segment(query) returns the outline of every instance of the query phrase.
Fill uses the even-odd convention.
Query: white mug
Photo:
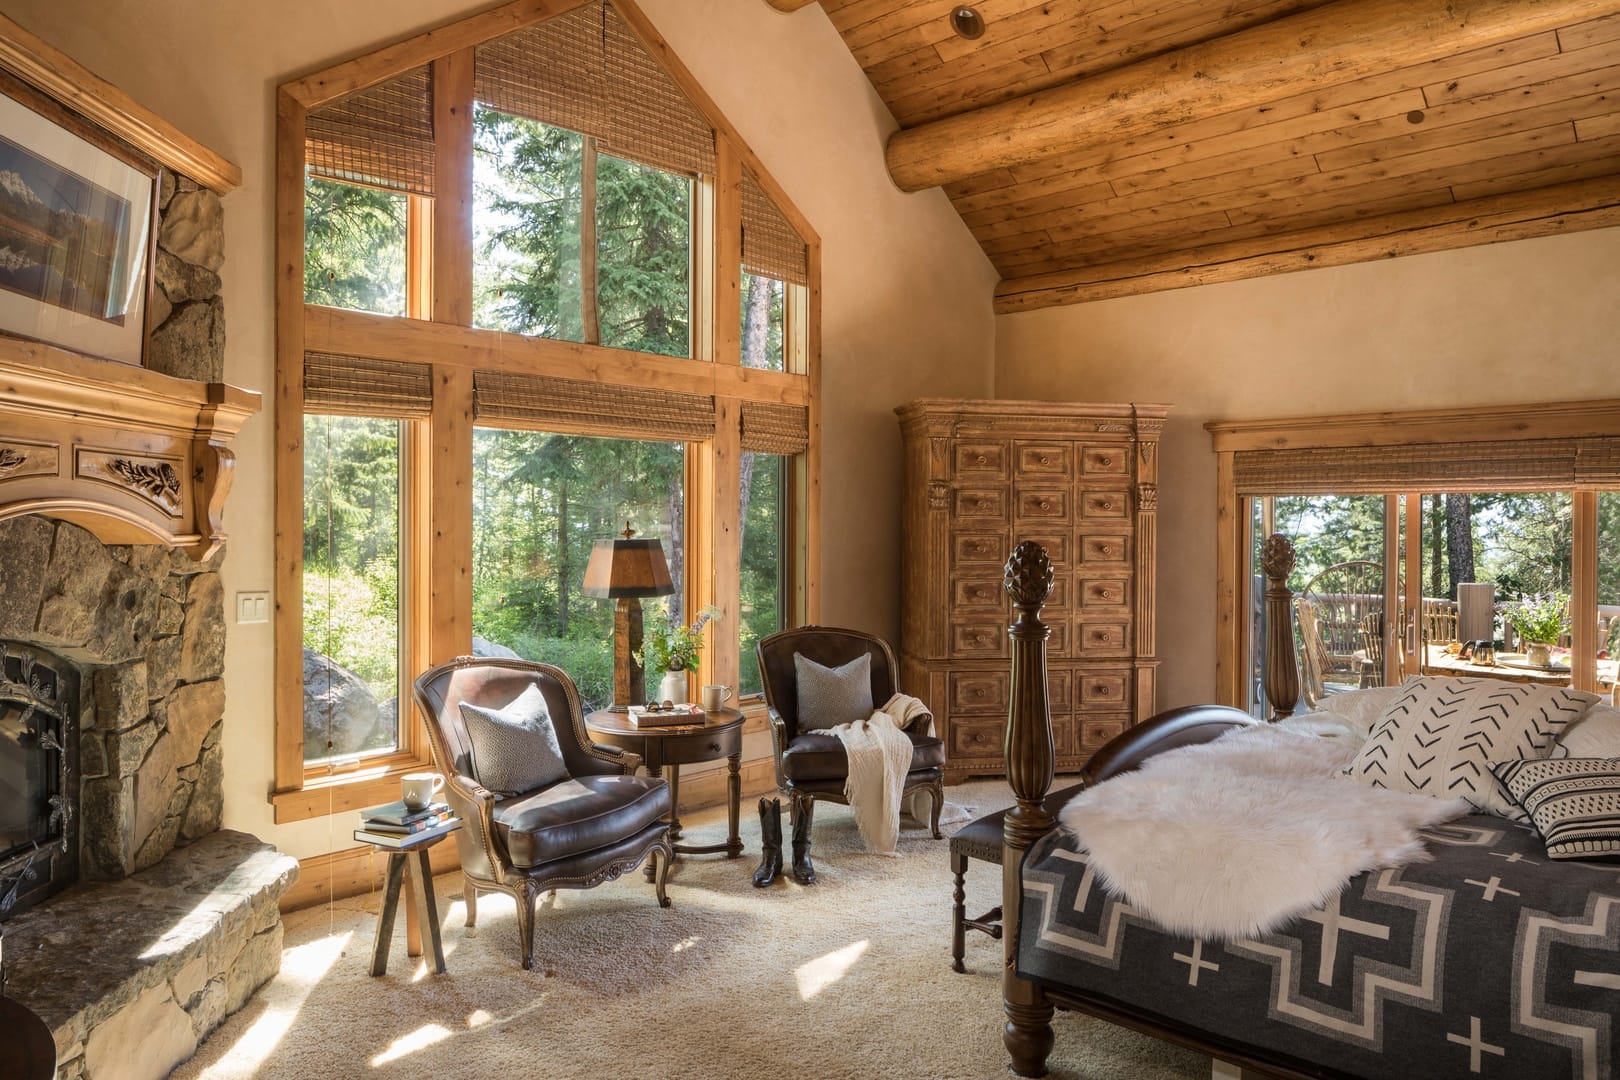
[[[701,702],[705,713],[718,712],[732,696],[732,689],[723,685],[711,684],[702,686],[701,691]]]
[[[402,799],[408,811],[415,812],[425,809],[433,801],[433,797],[444,785],[445,779],[442,775],[434,773],[415,773],[405,775],[402,779]]]

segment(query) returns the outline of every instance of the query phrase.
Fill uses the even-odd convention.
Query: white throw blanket
[[[913,745],[905,730],[914,729],[919,735],[932,736],[933,718],[925,703],[914,697],[897,693],[866,719],[827,729],[842,741],[849,763],[845,792],[862,841],[872,853],[896,855],[904,780],[911,767]],[[917,790],[906,801],[906,813],[921,821],[931,793]],[[954,817],[942,812],[941,823],[969,816],[965,809],[947,804],[943,811],[955,811]]]
[[[1416,831],[1469,813],[1468,804],[1370,787],[1336,775],[1357,753],[1354,738],[1320,738],[1267,725],[1239,730],[1207,744],[1180,748],[1152,758],[1139,770],[1109,780],[1075,797],[1059,815],[1061,824],[1091,855],[1091,864],[1104,884],[1169,931],[1207,940],[1242,939],[1267,932],[1334,897],[1358,872],[1425,861],[1430,857]]]

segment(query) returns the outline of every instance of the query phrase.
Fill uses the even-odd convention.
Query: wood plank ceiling
[[[1455,0],[1441,4],[1346,0],[976,0],[986,32],[972,40],[953,31],[955,4],[941,0],[821,0],[822,7],[903,128],[888,148],[891,171],[908,191],[939,181],[1001,274],[997,309],[1009,311],[1620,223],[1620,5],[1549,0]],[[1251,47],[1268,51],[1246,72],[1232,62]],[[781,8],[804,6],[805,0],[770,0]],[[1088,119],[1103,130],[1076,134]],[[1278,71],[1304,72],[1279,83]]]

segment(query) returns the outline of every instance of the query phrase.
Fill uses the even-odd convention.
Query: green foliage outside
[[[790,459],[774,455],[743,453],[741,580],[739,644],[740,695],[760,693],[762,684],[754,649],[757,641],[783,628],[785,605],[782,558],[785,545],[783,496],[785,490],[784,473]]]
[[[480,107],[475,116],[475,325],[523,334],[575,341],[588,341],[581,250],[586,140],[576,133]],[[680,357],[690,356],[691,180],[603,154],[597,156],[595,221],[598,237],[596,292],[601,345]]]
[[[611,642],[615,602],[584,596],[581,590],[593,543],[614,537],[628,520],[640,536],[660,538],[677,594],[666,599],[642,601],[647,619],[661,609],[680,619],[680,596],[685,581],[684,516],[685,453],[683,444],[477,428],[474,437],[474,493],[473,632],[526,658],[558,664],[573,676],[585,701],[595,706],[612,700]],[[647,672],[649,687],[664,673],[656,668]]]
[[[1569,595],[1555,593],[1537,597],[1525,597],[1518,605],[1507,610],[1504,617],[1524,640],[1532,643],[1555,644],[1571,629],[1568,614]]]
[[[393,315],[405,314],[405,252],[407,197],[400,193],[310,178],[305,183],[305,298],[307,303]]]

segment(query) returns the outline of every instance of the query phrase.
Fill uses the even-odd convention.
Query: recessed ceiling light
[[[973,8],[964,4],[954,9],[949,17],[953,31],[962,38],[972,40],[981,37],[985,32],[985,23],[983,17]]]

